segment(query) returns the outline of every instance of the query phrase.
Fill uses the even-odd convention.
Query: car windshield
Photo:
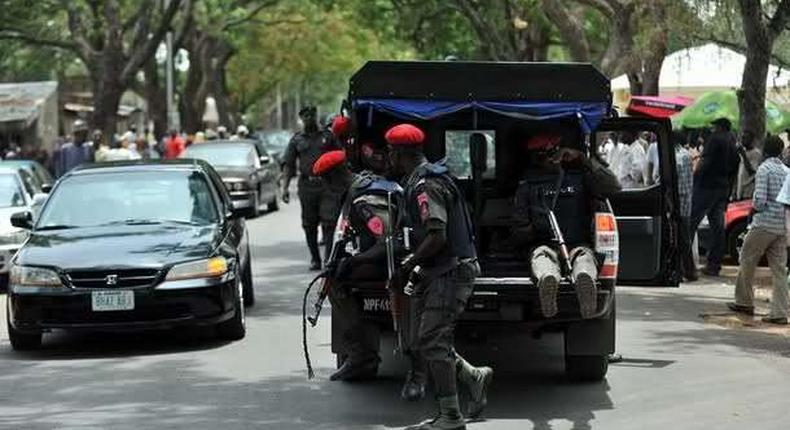
[[[36,229],[46,229],[102,226],[117,224],[157,224],[171,223],[195,225],[206,225],[218,222],[218,213],[211,190],[202,174],[190,171],[148,171],[89,174],[68,177],[54,190],[37,224]]]
[[[23,192],[18,181],[14,174],[0,174],[0,207],[18,207],[26,205]]]
[[[277,152],[283,152],[287,146],[291,138],[293,133],[286,131],[276,131],[274,132],[270,132],[263,134],[262,140],[263,140],[265,145],[269,150]]]
[[[201,159],[216,167],[226,166],[235,167],[250,166],[254,165],[255,159],[254,147],[250,144],[246,143],[242,144],[224,144],[205,143],[189,146],[181,157],[186,158],[190,158]]]

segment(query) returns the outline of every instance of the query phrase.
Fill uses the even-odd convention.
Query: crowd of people
[[[770,135],[763,139],[757,139],[747,132],[736,138],[729,120],[722,118],[713,121],[711,129],[691,131],[675,131],[672,135],[678,181],[679,207],[682,222],[679,247],[684,278],[691,282],[698,280],[697,263],[693,253],[693,239],[703,218],[707,216],[710,232],[704,275],[719,276],[725,252],[725,212],[730,201],[751,200],[753,209],[749,227],[739,254],[739,271],[736,283],[735,301],[728,305],[733,311],[754,315],[752,283],[756,267],[764,256],[771,269],[774,288],[770,314],[762,319],[768,323],[787,324],[788,285],[787,272],[787,242],[790,199],[790,180],[786,181],[790,165],[790,150],[779,136]],[[657,140],[654,133],[638,133],[611,134],[602,145],[602,154],[625,189],[636,189],[647,187],[660,181]]]
[[[88,162],[105,162],[129,160],[169,159],[178,158],[189,145],[215,140],[231,140],[248,138],[250,134],[248,127],[240,124],[232,135],[225,126],[189,134],[172,130],[160,140],[156,138],[152,130],[146,127],[141,133],[133,124],[124,132],[107,138],[101,130],[90,131],[87,123],[80,118],[72,123],[72,134],[59,137],[52,147],[52,151],[31,145],[20,146],[12,144],[2,150],[2,159],[24,159],[35,160],[48,169],[55,177],[59,177],[80,164]]]

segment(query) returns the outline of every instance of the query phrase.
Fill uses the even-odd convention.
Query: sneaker
[[[597,308],[597,288],[595,284],[595,280],[587,273],[581,273],[577,276],[574,284],[579,303],[581,315],[586,319],[591,318],[595,315]]]
[[[558,278],[552,275],[548,275],[539,280],[538,285],[540,303],[542,312],[545,317],[550,318],[556,315],[558,311],[557,304],[557,295],[559,287],[559,282]]]
[[[770,324],[781,325],[788,325],[788,318],[786,317],[773,317],[767,316],[762,318],[762,322]]]

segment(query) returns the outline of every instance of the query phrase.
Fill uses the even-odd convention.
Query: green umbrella
[[[739,129],[739,110],[736,92],[732,90],[718,91],[706,93],[700,97],[692,104],[671,118],[674,128],[699,128],[708,127],[714,119],[726,118],[731,121],[734,129]],[[776,134],[790,127],[790,114],[771,101],[766,101],[766,129],[770,132]]]

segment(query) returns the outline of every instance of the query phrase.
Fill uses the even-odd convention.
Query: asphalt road
[[[250,222],[258,303],[249,313],[247,338],[230,344],[213,340],[210,334],[194,330],[132,334],[80,334],[56,333],[46,336],[44,350],[26,354],[11,351],[4,323],[0,331],[0,429],[366,429],[399,428],[422,418],[432,410],[432,403],[406,404],[399,400],[400,364],[388,357],[381,380],[363,384],[330,383],[327,379],[335,363],[329,347],[329,311],[317,329],[310,331],[310,343],[318,377],[308,382],[301,353],[300,299],[309,276],[299,223],[298,206],[294,204]],[[730,289],[712,282],[675,289],[620,288],[618,295],[618,348],[626,360],[611,366],[606,382],[586,385],[569,384],[563,378],[561,338],[551,334],[538,340],[514,334],[460,343],[459,349],[475,363],[489,362],[496,370],[486,421],[469,425],[470,429],[763,429],[786,429],[790,423],[790,337],[704,323],[700,312],[723,312]]]

